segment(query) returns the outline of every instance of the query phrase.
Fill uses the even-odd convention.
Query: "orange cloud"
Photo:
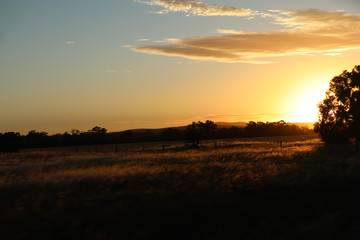
[[[260,63],[268,63],[265,61],[259,61],[260,58],[299,54],[328,53],[340,52],[352,49],[360,48],[360,15],[352,15],[345,12],[333,12],[321,11],[317,9],[305,9],[296,11],[272,11],[272,17],[276,19],[274,23],[282,25],[287,28],[280,31],[272,32],[255,33],[232,30],[217,30],[222,33],[233,33],[229,35],[224,35],[197,37],[184,39],[177,39],[166,45],[152,45],[132,47],[134,51],[152,54],[183,57],[188,59],[211,60],[222,62],[237,62]]]
[[[177,45],[173,45],[155,46],[140,46],[131,49],[135,51],[150,54],[160,55],[175,56],[182,57],[190,59],[209,60],[218,60],[224,62],[233,62],[238,60],[239,56],[226,51],[216,50],[203,48]]]
[[[295,31],[299,31],[305,33],[309,33],[325,35],[332,36],[350,36],[355,35],[359,36],[360,32],[359,28],[360,24],[360,15],[355,15],[351,14],[341,11],[332,12],[326,11],[322,11],[318,9],[301,9],[303,10],[291,11],[278,11],[279,15],[275,16],[275,23],[291,28]]]

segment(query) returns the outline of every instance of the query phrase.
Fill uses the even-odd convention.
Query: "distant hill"
[[[147,129],[146,128],[140,129],[129,129],[134,133],[144,133],[148,131],[150,131],[154,133],[159,133],[169,128],[171,128],[180,130],[184,130],[187,128],[187,124],[186,126],[180,126],[172,127]],[[247,126],[247,122],[215,122],[215,123],[218,127],[219,128],[226,128],[237,127],[242,128]],[[303,122],[297,123],[287,122],[287,123],[296,125],[300,127],[306,127],[310,129],[313,129],[313,122]],[[115,134],[117,133],[121,133],[125,131],[120,131],[118,132],[111,132]]]
[[[247,126],[247,122],[216,122],[215,124],[219,125],[218,126],[218,128],[229,128],[233,126],[238,127],[245,127]],[[297,126],[302,127],[306,127],[312,129],[314,123],[312,122],[302,122],[298,123],[294,122],[287,122],[287,123],[296,125]]]
[[[153,133],[159,133],[167,129],[172,128],[172,129],[185,130],[187,128],[187,124],[186,126],[167,127],[163,128],[144,128],[136,129],[132,129],[116,132],[110,132],[115,134],[118,133],[122,133],[126,131],[132,131],[134,133],[146,133],[147,131],[151,131]]]

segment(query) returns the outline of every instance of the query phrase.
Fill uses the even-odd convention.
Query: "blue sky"
[[[44,1],[6,0],[0,2],[0,108],[2,115],[0,119],[0,131],[18,131],[25,133],[33,129],[47,131],[51,133],[68,131],[74,128],[85,130],[98,124],[112,131],[143,127],[163,127],[189,123],[193,121],[210,119],[216,121],[285,120],[296,121],[296,114],[291,106],[309,104],[316,105],[317,98],[308,103],[300,98],[319,97],[319,92],[324,92],[331,77],[353,67],[357,62],[358,50],[347,50],[330,56],[323,53],[334,49],[317,46],[305,53],[287,54],[293,48],[286,38],[281,46],[285,46],[289,49],[283,57],[273,49],[262,49],[262,55],[256,56],[253,48],[250,53],[241,52],[235,58],[223,60],[212,54],[211,59],[205,59],[193,51],[195,47],[187,48],[182,44],[194,44],[194,37],[203,38],[199,44],[212,44],[213,36],[224,36],[219,30],[229,30],[260,33],[277,32],[290,27],[274,23],[274,19],[258,16],[198,16],[205,12],[193,13],[194,9],[174,11],[163,6],[179,1],[118,1],[112,0],[98,1]],[[248,0],[240,1],[208,1],[201,2],[212,10],[216,6],[229,6],[268,14],[270,10],[294,11],[298,15],[298,10],[314,8],[321,10],[325,16],[334,13],[340,23],[347,17],[338,15],[340,9],[356,20],[360,9],[360,2],[353,0],[335,1],[289,1]],[[356,46],[357,42],[350,38],[340,43],[348,48]],[[322,29],[314,28],[321,36],[325,36]],[[306,12],[301,18],[311,17],[311,12]],[[176,53],[168,51],[170,46],[176,48]],[[354,28],[358,28],[360,22],[354,21]],[[306,93],[314,91],[313,95],[306,97]],[[178,43],[167,39],[177,39]],[[322,54],[314,53],[320,49]],[[293,98],[295,92],[300,95]],[[265,55],[269,51],[273,54]],[[165,10],[162,14],[156,13]]]

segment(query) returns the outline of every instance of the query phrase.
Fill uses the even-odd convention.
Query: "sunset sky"
[[[308,122],[317,120],[317,102],[322,100],[332,77],[359,64],[360,46],[360,1],[356,0],[208,0],[201,1],[175,0],[18,0],[2,0],[0,4],[0,132],[15,131],[24,134],[31,130],[59,133],[73,129],[87,130],[97,125],[115,131],[137,128],[153,128],[185,125],[195,121],[272,121]]]

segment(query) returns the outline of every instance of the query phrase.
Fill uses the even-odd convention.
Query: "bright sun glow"
[[[330,78],[327,76],[318,76],[312,78],[309,84],[303,86],[293,92],[291,97],[288,98],[293,100],[288,102],[288,107],[290,108],[291,116],[289,120],[291,122],[316,122],[318,119],[318,109],[317,104],[324,99],[326,90],[328,89],[328,85]]]
[[[318,91],[315,89],[305,93],[303,96],[295,106],[296,111],[297,111],[294,116],[294,120],[297,122],[314,122],[318,120],[318,111],[317,104],[324,99],[324,91]]]

